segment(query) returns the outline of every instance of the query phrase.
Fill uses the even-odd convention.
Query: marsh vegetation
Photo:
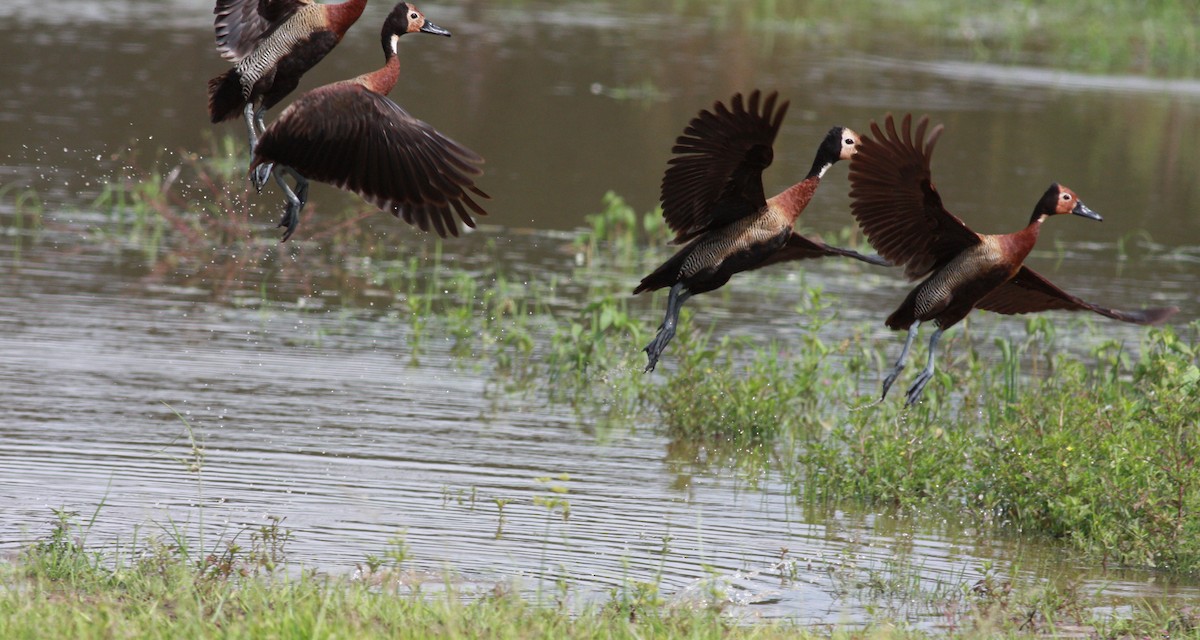
[[[528,398],[562,407],[605,440],[649,430],[665,439],[675,468],[686,474],[727,471],[749,492],[772,486],[801,509],[880,508],[896,517],[954,521],[980,535],[1031,541],[1097,567],[1151,569],[1168,576],[1192,576],[1200,567],[1200,476],[1196,470],[1200,323],[1150,330],[1134,343],[1108,340],[1100,322],[1070,319],[1071,340],[1046,316],[1018,320],[1025,331],[1001,337],[969,325],[944,345],[949,358],[920,406],[875,401],[890,339],[865,322],[844,321],[838,295],[783,273],[755,275],[759,282],[796,291],[788,320],[805,329],[787,341],[728,333],[720,320],[686,310],[666,375],[643,375],[641,345],[653,327],[631,311],[625,289],[640,267],[656,262],[667,234],[657,211],[638,212],[613,193],[577,233],[555,240],[574,267],[561,280],[541,278],[485,241],[472,259],[447,255],[442,243],[387,248],[369,234],[352,231],[363,219],[357,210],[324,221],[325,228],[347,230],[330,243],[316,239],[283,249],[258,237],[237,185],[241,178],[218,162],[198,160],[165,176],[141,175],[109,187],[95,205],[112,217],[94,243],[143,255],[145,276],[165,283],[201,278],[260,314],[312,314],[267,294],[277,287],[262,285],[257,300],[237,298],[245,265],[286,261],[291,269],[319,275],[290,284],[313,294],[327,277],[374,294],[362,300],[339,295],[338,304],[374,306],[374,298],[395,300],[391,310],[371,320],[402,332],[409,368],[450,365],[487,378],[491,401],[506,405]],[[413,558],[403,538],[360,561],[354,578],[317,576],[300,564],[286,571],[283,550],[293,534],[279,522],[210,536],[173,528],[111,548],[93,549],[78,518],[61,513],[49,534],[24,552],[7,579],[32,601],[9,605],[36,613],[38,598],[77,598],[104,609],[112,589],[137,585],[121,607],[187,598],[198,634],[219,602],[239,598],[226,624],[252,635],[275,626],[327,624],[316,611],[279,619],[253,613],[278,597],[331,604],[380,633],[403,626],[451,628],[466,636],[482,627],[581,633],[583,628],[648,635],[744,633],[753,637],[795,632],[791,627],[744,628],[717,614],[737,602],[724,576],[712,575],[669,597],[655,580],[626,579],[604,597],[574,593],[571,580],[487,592],[474,580],[459,590],[452,573],[404,571]],[[832,584],[879,610],[901,623],[919,610],[942,626],[970,633],[1052,631],[1061,625],[1097,630],[1192,625],[1185,611],[1167,603],[1116,617],[1094,614],[1093,595],[1071,582],[1046,584],[990,569],[923,587],[920,572],[898,561],[888,568],[827,569]],[[546,514],[540,542],[572,545],[570,477],[539,479],[527,505]],[[36,195],[10,195],[23,244],[45,228]],[[343,341],[360,325],[336,314],[317,333],[292,336],[298,345]],[[489,500],[496,512],[494,538],[504,538],[509,497],[476,493],[451,492],[458,504]],[[813,565],[782,550],[770,574],[799,580]],[[207,208],[189,208],[183,196],[195,183],[208,190]],[[205,457],[193,440],[187,460],[198,484]],[[381,584],[402,591],[406,598],[386,605],[377,602]],[[117,615],[157,626],[155,613]],[[851,247],[862,240],[848,227],[838,239]],[[704,593],[701,608],[680,593]],[[660,555],[671,557],[671,543],[664,537]],[[79,624],[71,615],[56,624]]]

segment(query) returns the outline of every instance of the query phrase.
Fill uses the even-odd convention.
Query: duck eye
[[[854,140],[849,138],[844,139],[844,144],[853,146],[854,144]]]
[[[414,12],[410,14],[410,20],[417,20],[418,18],[418,14]]]
[[[1068,194],[1062,194],[1062,199],[1063,201],[1067,201],[1071,200],[1071,196]]]

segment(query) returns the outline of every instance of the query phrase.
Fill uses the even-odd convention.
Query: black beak
[[[447,30],[432,23],[433,22],[426,21],[419,31],[425,33],[450,37],[451,33]]]
[[[1071,213],[1075,215],[1098,221],[1102,221],[1103,220],[1101,216],[1089,208],[1080,200],[1076,204]]]

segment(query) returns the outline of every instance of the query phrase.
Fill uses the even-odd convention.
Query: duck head
[[[1034,211],[1033,219],[1043,218],[1054,215],[1076,215],[1093,220],[1102,221],[1102,217],[1085,205],[1079,197],[1070,189],[1058,183],[1053,183],[1043,195]]]
[[[381,36],[382,43],[385,53],[395,54],[395,39],[407,33],[424,33],[449,37],[451,33],[447,30],[427,20],[423,13],[410,3],[401,2],[396,5],[386,19],[383,26]]]

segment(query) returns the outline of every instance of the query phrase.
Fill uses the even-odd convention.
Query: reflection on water
[[[435,572],[451,567],[470,583],[516,580],[527,590],[563,577],[587,594],[660,575],[666,592],[685,595],[714,568],[755,614],[828,622],[865,618],[865,604],[845,592],[845,576],[917,566],[929,589],[970,579],[986,561],[1022,558],[1028,576],[1072,575],[1119,598],[1147,594],[1146,576],[1071,567],[1050,550],[977,535],[956,525],[867,513],[811,510],[769,479],[750,489],[735,473],[681,463],[653,423],[598,437],[595,425],[538,394],[516,397],[497,392],[484,365],[449,356],[449,340],[431,339],[418,365],[411,362],[411,328],[389,311],[393,298],[331,274],[304,273],[297,261],[252,262],[233,275],[231,291],[209,274],[155,273],[139,253],[102,250],[88,233],[106,222],[89,208],[128,145],[143,163],[177,164],[177,151],[209,149],[212,133],[242,135],[236,126],[211,128],[204,116],[204,82],[223,68],[211,45],[211,15],[195,2],[9,3],[0,8],[0,55],[11,62],[0,70],[0,183],[36,187],[47,204],[47,231],[33,246],[0,242],[0,382],[5,409],[0,424],[0,548],[9,549],[43,533],[51,508],[101,509],[95,539],[125,539],[137,523],[146,535],[202,516],[209,540],[278,515],[296,532],[293,560],[344,573],[402,530],[418,567]],[[983,233],[1016,229],[1050,180],[1067,183],[1106,218],[1102,225],[1073,219],[1050,221],[1030,262],[1068,290],[1113,307],[1178,304],[1182,323],[1200,314],[1194,282],[1200,274],[1199,99],[1188,83],[1154,88],[1097,80],[1085,92],[1037,74],[928,59],[915,66],[863,52],[825,50],[785,33],[758,47],[755,33],[733,27],[719,32],[699,16],[627,20],[623,9],[589,4],[589,14],[534,2],[516,10],[461,3],[424,9],[456,37],[403,42],[404,76],[393,98],[490,159],[482,186],[494,196],[487,227],[445,247],[451,259],[486,274],[493,260],[531,280],[557,278],[566,298],[580,291],[560,229],[575,229],[611,188],[643,210],[652,207],[671,141],[697,109],[740,89],[777,87],[792,103],[767,180],[768,190],[781,188],[807,168],[822,132],[835,123],[859,128],[888,111],[925,111],[948,125],[935,157],[935,176],[948,206]],[[787,340],[802,330],[789,320],[800,284],[823,287],[845,302],[832,328],[872,320],[901,300],[907,284],[889,275],[832,263],[791,279],[750,274],[697,304],[729,333]],[[356,74],[380,64],[376,33],[388,3],[373,3],[342,46],[306,78],[303,88]],[[845,168],[835,167],[803,223],[821,232],[848,223]],[[571,516],[567,522],[533,501],[558,474],[567,474]],[[189,448],[179,412],[206,448],[202,472],[188,472]],[[273,239],[278,203],[273,191],[260,199],[261,236]],[[365,222],[381,237],[411,237],[414,232],[382,214]],[[357,202],[331,189],[315,187],[313,198],[324,212]],[[976,324],[1000,335],[1021,331],[1022,323],[984,315]],[[659,319],[658,300],[638,298],[631,308],[649,324]],[[1105,334],[1134,344],[1141,329],[1110,323]],[[0,224],[12,225],[11,200],[0,198]],[[795,561],[796,575],[775,568],[782,559]]]

